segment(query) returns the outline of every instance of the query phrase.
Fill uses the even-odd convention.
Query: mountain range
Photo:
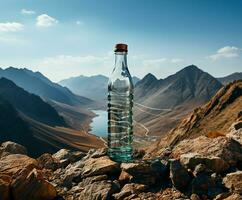
[[[4,77],[10,80],[11,80],[20,87],[31,93],[35,94],[41,97],[46,100],[49,100],[58,102],[73,106],[84,106],[95,103],[93,101],[85,97],[79,96],[75,94],[72,93],[68,88],[60,86],[60,85],[49,80],[49,79],[39,72],[34,72],[25,68],[23,69],[19,69],[12,67],[8,67],[10,68],[2,69],[0,67],[0,77]]]
[[[101,105],[96,101],[103,102],[100,104],[105,104],[107,77],[100,75],[90,77],[80,76],[61,81],[60,85],[51,81],[39,72],[34,72],[27,69],[19,69],[10,67],[4,70],[0,68],[0,77],[6,77],[0,79],[0,95],[2,114],[0,123],[2,127],[0,134],[1,138],[6,138],[12,134],[11,138],[20,139],[20,135],[24,135],[30,139],[23,141],[25,146],[36,144],[35,147],[43,146],[51,152],[57,149],[65,147],[79,149],[86,151],[91,147],[99,147],[103,145],[102,141],[96,137],[86,133],[89,131],[91,119],[95,116],[89,108]],[[158,79],[150,73],[140,80],[133,76],[133,80],[135,84],[134,103],[134,134],[140,136],[147,136],[164,137],[168,132],[179,124],[181,120],[197,107],[209,101],[212,96],[222,87],[224,83],[236,79],[240,79],[240,73],[236,73],[222,78],[217,79],[193,65],[186,67],[174,74],[163,79]],[[9,117],[4,118],[4,110],[9,113]],[[14,124],[9,130],[9,132],[5,131],[10,124]],[[42,148],[34,151],[40,153]],[[62,85],[69,85],[70,89]]]
[[[224,85],[228,84],[228,83],[233,81],[236,80],[241,80],[242,78],[242,72],[236,72],[234,73],[233,73],[227,76],[218,78],[217,79]]]
[[[82,76],[73,77],[66,79],[60,81],[59,84],[68,88],[76,94],[84,96],[97,101],[102,102],[107,98],[107,87],[109,78],[103,75],[99,75],[91,76],[90,77],[81,75]],[[134,86],[140,79],[139,78],[134,76],[132,78]]]
[[[193,65],[191,65],[186,67],[174,74],[164,79],[157,79],[153,74],[148,74],[140,81],[135,85],[135,107],[134,112],[136,121],[142,124],[148,129],[150,134],[157,135],[162,135],[166,133],[180,122],[180,120],[195,108],[207,102],[222,86],[222,85],[217,79]],[[138,127],[137,132],[140,132],[140,126],[135,126]]]
[[[11,140],[26,146],[30,151],[32,156],[37,156],[44,152],[54,152],[61,148],[79,149],[85,151],[92,147],[93,148],[102,146],[103,142],[94,136],[86,134],[85,132],[72,129],[69,124],[67,124],[63,117],[59,115],[55,108],[38,96],[30,93],[18,86],[13,82],[5,78],[0,78],[0,142]]]

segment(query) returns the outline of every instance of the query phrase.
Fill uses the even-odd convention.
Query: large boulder
[[[27,155],[27,149],[23,146],[19,144],[9,141],[2,143],[0,147],[0,159],[3,156],[11,154],[20,154]]]
[[[66,167],[64,177],[63,184],[67,186],[70,186],[72,181],[78,181],[78,179],[79,179],[91,176],[107,174],[114,174],[119,173],[120,169],[119,167],[119,163],[113,162],[115,161],[110,160],[108,156],[102,156],[104,157],[94,158],[90,158],[76,162],[77,163],[70,164]]]
[[[48,182],[42,177],[44,177],[42,173],[39,169],[39,165],[36,160],[25,155],[17,154],[13,154],[2,157],[0,161],[0,189],[1,195],[6,196],[10,195],[9,191],[15,200],[30,200],[34,199],[38,200],[47,199],[45,200],[52,199],[56,196],[55,188]]]
[[[14,198],[14,200],[43,200],[51,200],[55,198],[57,194],[54,186],[44,179],[43,175],[41,171],[34,168],[30,173],[28,169],[26,169],[22,170],[16,178],[12,181],[11,186],[12,194]]]
[[[242,161],[242,145],[238,142],[234,140],[231,138],[224,137],[210,138],[204,136],[200,136],[194,139],[189,139],[181,141],[173,150],[171,156],[175,158],[180,158],[181,155],[189,153],[195,153],[208,158],[217,157],[223,160],[230,166],[234,166],[240,161]]]
[[[53,157],[52,156],[51,154],[47,153],[43,154],[37,159],[37,160],[41,168],[51,169],[52,170],[57,170],[55,169],[59,168],[60,165],[58,160]]]
[[[222,158],[213,156],[208,157],[201,155],[197,153],[187,153],[189,154],[184,154],[180,156],[180,161],[185,167],[194,170],[197,165],[202,164],[208,169],[212,170],[213,172],[220,173],[225,171],[229,168],[229,164],[226,163]]]
[[[3,175],[7,175],[12,177],[12,176],[16,174],[23,169],[27,168],[31,170],[34,168],[38,168],[39,166],[37,161],[36,160],[25,155],[17,154],[13,154],[11,155],[5,156],[1,158],[0,163],[0,178],[2,174]]]
[[[163,160],[157,159],[156,160],[136,161],[138,162],[128,163],[122,163],[121,166],[122,171],[120,176],[119,179],[123,179],[127,178],[128,179],[132,182],[137,183],[148,185],[153,185],[157,183],[158,182],[160,183],[165,180],[169,176],[168,173],[168,162]]]
[[[88,177],[83,180],[78,184],[78,188],[82,188],[81,189],[78,195],[79,198],[77,199],[81,200],[85,199],[86,200],[100,199],[101,200],[111,199],[112,194],[113,194],[119,191],[119,188],[117,184],[110,180],[107,180],[107,176],[103,175],[99,175],[99,176]]]
[[[170,177],[173,184],[177,189],[182,190],[186,188],[190,182],[192,177],[191,176],[185,167],[183,167],[179,161],[180,160],[171,160],[170,165]]]
[[[83,158],[86,154],[80,151],[73,151],[66,149],[62,149],[60,150],[54,154],[52,155],[53,159],[57,160],[59,162],[59,166],[62,167],[66,167],[68,164],[73,163]]]
[[[242,171],[238,171],[236,172],[230,173],[226,175],[226,176],[223,180],[224,183],[227,188],[231,191],[236,192],[242,194]]]

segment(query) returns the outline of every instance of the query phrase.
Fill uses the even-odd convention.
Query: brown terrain
[[[230,133],[231,126],[235,123],[241,123],[242,111],[242,80],[238,80],[227,85],[222,88],[208,103],[203,106],[196,109],[186,118],[174,129],[169,132],[165,137],[160,140],[147,151],[153,155],[159,155],[168,147],[173,147],[178,144],[182,141],[186,139],[191,139],[196,138],[200,136],[208,136],[213,138],[217,136],[226,135]]]

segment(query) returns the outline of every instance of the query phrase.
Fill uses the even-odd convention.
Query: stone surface
[[[131,181],[135,183],[139,183],[148,185],[152,185],[158,183],[156,182],[161,182],[165,180],[166,179],[168,174],[167,171],[169,170],[168,166],[168,162],[163,160],[157,159],[156,160],[144,161],[142,161],[134,163],[122,163],[121,166],[122,171],[127,172],[126,173],[126,177],[128,173]],[[123,172],[120,174],[122,175]]]
[[[171,160],[170,165],[170,177],[173,184],[177,189],[182,190],[186,188],[190,182],[191,180],[191,176],[188,172],[187,169],[184,168],[178,160]]]
[[[20,154],[27,155],[27,149],[23,146],[19,144],[9,141],[2,143],[0,147],[0,159],[3,156],[11,154]]]
[[[230,137],[237,141],[241,144],[242,144],[242,120],[241,120],[239,121],[238,121],[232,124],[228,133],[228,134],[225,136]]]
[[[242,200],[242,195],[238,194],[233,194],[224,199],[222,200]]]
[[[11,177],[7,176],[8,175],[3,176],[5,175],[1,175],[0,178],[0,199],[2,200],[6,200],[10,199],[10,187]]]
[[[73,151],[65,149],[62,149],[60,150],[51,156],[55,159],[58,160],[60,168],[61,167],[66,167],[68,164],[73,163],[83,158],[86,154],[80,151]]]
[[[56,196],[56,190],[52,184],[51,184],[43,178],[43,174],[40,170],[34,169],[30,172],[28,171],[30,170],[23,169],[13,181],[11,185],[12,194],[14,198],[14,200],[42,200],[53,200]]]
[[[21,170],[25,168],[33,169],[34,168],[39,168],[38,163],[36,160],[25,155],[17,154],[13,154],[11,155],[5,156],[1,158],[0,163],[0,177],[2,174],[5,175],[12,176]]]
[[[188,168],[194,170],[197,165],[202,164],[208,169],[212,170],[214,172],[220,173],[226,171],[229,167],[229,166],[222,158],[213,156],[209,157],[206,157],[201,155],[197,153],[190,153],[186,154],[182,154],[180,157],[180,162],[185,166]]]
[[[145,191],[148,187],[147,185],[139,184],[132,183],[128,184],[124,185],[124,186],[119,193],[117,193],[113,195],[114,199],[120,200],[132,195],[133,197],[135,193],[137,195],[140,193]]]
[[[111,199],[111,195],[116,192],[117,192],[117,187],[115,187],[115,184],[108,180],[104,180],[102,181],[92,182],[92,184],[90,184],[86,185],[80,193],[79,198],[79,200],[99,200],[99,199],[102,200]]]
[[[52,155],[48,153],[44,153],[46,154],[42,154],[37,160],[41,168],[43,168],[55,170],[60,166],[58,160],[52,157]]]
[[[226,175],[226,176],[223,180],[224,183],[227,188],[231,190],[230,191],[238,192],[238,193],[242,194],[242,171],[238,171],[236,172],[230,173]]]
[[[238,161],[242,161],[242,145],[238,142],[232,139],[233,138],[222,137],[212,138],[208,138],[204,136],[199,136],[198,138],[185,140],[181,142],[174,148],[172,153],[172,157],[176,158],[180,158],[181,155],[189,153],[199,154],[200,155],[209,158],[214,157],[218,157],[224,160],[227,164],[231,166],[235,166],[238,162]]]
[[[111,160],[106,156],[102,156],[104,157],[94,158],[88,158],[85,160],[76,162],[76,163],[71,164],[66,167],[64,177],[64,185],[69,186],[70,186],[71,182],[76,179],[83,178],[90,176],[100,175],[105,174],[114,174],[119,172],[120,171],[119,164]]]

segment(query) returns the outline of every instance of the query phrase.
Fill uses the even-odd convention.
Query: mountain
[[[206,136],[212,138],[216,137],[221,136],[229,135],[232,125],[238,120],[237,130],[241,129],[242,111],[242,80],[238,80],[231,83],[225,86],[217,92],[215,96],[211,98],[211,100],[204,105],[195,109],[192,113],[181,122],[177,127],[172,130],[164,137],[151,147],[149,148],[148,152],[154,155],[158,155],[162,154],[167,147],[173,148],[186,139],[192,139],[197,138],[200,136]]]
[[[102,102],[106,99],[107,95],[107,91],[108,77],[104,76],[105,75],[86,76],[80,75],[82,76],[67,78],[69,79],[65,79],[59,82],[60,85],[67,87],[72,90],[76,94],[84,96],[97,101]],[[140,79],[134,76],[133,79],[134,84],[136,84],[139,80]]]
[[[10,67],[6,69],[0,69],[0,77],[4,77],[11,80],[16,84],[24,89],[29,92],[37,95],[45,99],[67,104],[67,105],[78,106],[83,106],[95,103],[93,101],[87,98],[73,94],[70,90],[55,83],[54,83],[47,78],[42,74],[39,72],[34,72],[25,68],[23,69],[19,69],[11,67]]]
[[[233,73],[227,76],[218,78],[216,79],[218,80],[224,85],[228,84],[230,82],[237,80],[242,80],[242,72],[235,72],[237,73]]]
[[[101,140],[93,135],[88,134],[83,130],[75,130],[67,126],[67,125],[62,116],[60,116],[54,108],[43,100],[38,96],[34,94],[31,94],[19,87],[11,81],[5,78],[0,78],[0,142],[11,140],[26,146],[30,151],[30,155],[37,156],[44,152],[54,152],[62,148],[77,149],[84,151],[87,151],[91,148],[102,147],[103,143]],[[77,107],[76,109],[72,111],[74,116],[73,119],[76,124],[75,116],[79,116],[79,119],[85,118],[88,113],[84,115],[84,111],[79,111]],[[80,120],[78,125],[82,124]]]
[[[66,126],[66,124],[64,120],[57,112],[54,108],[42,100],[39,96],[32,94],[29,93],[16,85],[16,84],[9,80],[5,78],[0,78],[0,96],[6,100],[10,103],[18,110],[22,113],[36,120],[49,125],[56,126]]]
[[[1,97],[0,98],[0,142],[8,141],[9,140],[20,143],[21,144],[27,147],[30,153],[28,154],[35,157],[39,155],[44,152],[53,152],[59,149],[34,137],[34,133],[31,129],[30,125],[26,121],[21,118],[21,116],[15,108],[7,101]]]
[[[180,120],[194,108],[207,102],[223,85],[215,78],[193,65],[191,65],[166,78],[158,80],[154,75],[148,74],[136,84],[134,96],[135,104],[135,120],[148,129],[150,134],[160,135],[166,133],[173,127],[178,124]]]
[[[193,65],[191,65],[183,69],[175,74],[168,77],[164,79],[157,80],[152,74],[149,74],[136,84],[135,91],[135,101],[151,107],[162,108],[172,108],[181,104],[195,102],[195,103],[202,102],[209,100],[211,96],[213,96],[216,91],[222,87],[221,83],[212,76]]]

